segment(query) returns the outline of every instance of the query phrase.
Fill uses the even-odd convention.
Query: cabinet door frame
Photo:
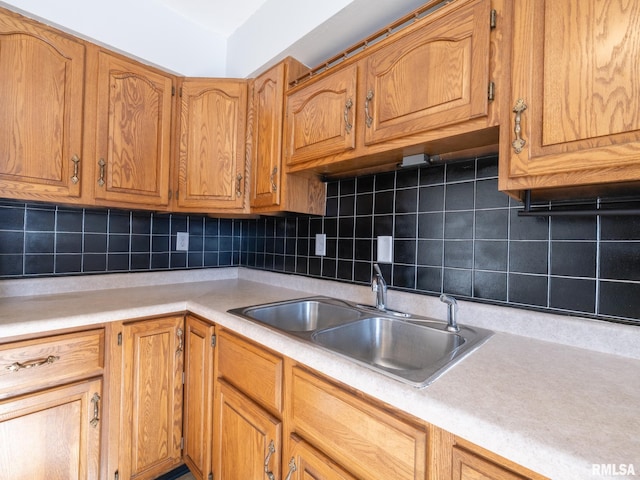
[[[175,203],[177,210],[204,212],[214,212],[228,209],[242,211],[247,203],[247,182],[246,133],[247,81],[238,79],[205,79],[187,78],[182,81],[180,92],[179,147],[177,168],[178,184]]]
[[[290,477],[285,477],[290,480],[303,480],[307,479],[320,480],[356,480],[356,478],[344,470],[327,457],[296,435],[292,434],[289,442],[290,448],[290,453],[283,458],[283,467],[288,474],[293,470]]]
[[[602,55],[609,63],[595,64],[593,40],[598,34],[590,34],[594,29],[583,25],[582,35],[590,35],[588,39],[578,38],[576,30],[565,33],[556,31],[566,17],[555,11],[545,15],[545,7],[553,8],[559,6],[547,0],[524,0],[514,3],[511,24],[511,41],[510,90],[501,116],[500,167],[499,188],[520,196],[518,190],[568,187],[640,180],[640,128],[608,134],[599,130],[597,117],[606,117],[613,122],[611,108],[619,109],[625,95],[639,105],[638,97],[620,83],[615,93],[589,96],[593,84],[615,84],[610,75],[626,75],[631,79],[636,78],[632,71],[622,72],[615,62],[623,62],[632,45],[638,45],[631,35],[628,44],[612,42],[608,48],[616,48],[619,55]],[[602,43],[618,35],[624,29],[607,28],[608,15],[588,15],[590,19],[611,36],[602,35]],[[561,45],[553,48],[547,43],[570,37],[583,43],[571,49]],[[556,56],[582,56],[569,62],[584,69],[580,77]],[[577,98],[570,98],[566,92],[555,93],[554,82],[563,82]],[[577,5],[588,10],[590,2],[578,0]],[[513,142],[520,139],[525,142],[517,152]],[[514,112],[521,101],[527,107],[519,113]],[[635,60],[632,67],[640,75],[639,63]],[[627,109],[637,118],[638,108]],[[625,61],[639,57],[630,52]],[[553,122],[545,115],[553,111]],[[571,20],[574,25],[577,20],[574,13]],[[621,109],[617,113],[624,116],[625,111]],[[574,112],[569,119],[566,111]],[[516,123],[520,130],[516,134]],[[594,114],[599,107],[602,111]]]
[[[69,452],[64,452],[64,460],[77,462],[74,466],[78,468],[78,479],[98,480],[100,476],[100,439],[103,426],[102,415],[102,378],[95,378],[89,380],[53,388],[19,397],[0,401],[0,432],[4,432],[0,437],[0,445],[4,454],[9,454],[7,446],[2,446],[2,440],[12,441],[16,438],[6,434],[2,424],[13,419],[25,419],[30,415],[79,403],[79,415],[77,419],[78,436],[77,451]],[[29,450],[25,452],[30,456],[22,460],[33,462],[38,462],[37,454],[42,452],[35,451],[35,446],[38,442],[33,440]],[[48,459],[61,449],[52,444],[44,445]],[[67,418],[57,418],[68,427],[71,419]],[[22,432],[26,435],[38,435],[38,432]],[[60,447],[68,447],[68,444],[63,442]],[[20,461],[15,458],[11,458],[12,461]],[[8,469],[1,469],[5,474]],[[66,439],[56,438],[61,441]]]
[[[230,460],[244,460],[250,458],[259,460],[252,470],[261,476],[251,478],[261,478],[265,473],[265,468],[269,469],[276,478],[281,478],[282,438],[282,425],[280,420],[275,417],[223,380],[217,379],[215,391],[214,429],[215,433],[213,445],[214,478],[221,480],[234,480],[238,478],[237,473],[226,471],[225,459],[234,452],[243,458]],[[231,437],[225,434],[225,429],[232,414],[240,421],[250,428],[254,429],[258,442],[255,450],[248,456],[242,456],[242,452],[235,452],[228,450],[228,445],[224,442]],[[271,444],[273,445],[273,453],[268,449]],[[246,442],[245,446],[251,442]]]
[[[46,55],[50,61],[44,61],[43,57],[22,59],[19,63],[25,76],[31,70],[38,78],[27,77],[18,82],[10,83],[5,81],[3,87],[11,86],[13,91],[5,97],[0,94],[0,110],[4,112],[24,112],[22,116],[16,115],[3,126],[6,144],[7,151],[3,153],[8,171],[0,174],[0,197],[71,203],[78,203],[83,190],[85,166],[83,143],[84,122],[83,115],[86,46],[83,42],[4,10],[0,14],[0,42],[12,42],[18,49],[28,43],[23,52],[34,54],[38,51]],[[38,165],[44,162],[56,166],[46,174],[49,178],[38,176]],[[54,112],[55,100],[60,102],[63,111]],[[43,112],[44,101],[53,108]],[[51,71],[58,69],[58,77],[52,77]],[[31,156],[17,158],[21,152]],[[42,88],[45,80],[50,89]],[[72,159],[77,159],[77,175],[75,164]],[[17,68],[11,63],[12,72]],[[38,147],[43,142],[52,142]],[[23,103],[18,105],[20,99]]]
[[[169,204],[173,97],[175,80],[170,75],[114,53],[100,50],[98,54],[96,138],[96,156],[93,160],[95,175],[94,195],[96,203],[108,205],[132,205],[146,207],[167,208]],[[127,96],[132,104],[125,104],[120,96]]]
[[[366,88],[365,112],[364,145],[370,145],[436,129],[482,117],[489,116],[488,90],[491,58],[490,45],[490,16],[491,4],[490,0],[475,0],[443,16],[400,38],[367,57],[363,68]],[[435,67],[443,63],[444,58],[451,62],[450,68],[460,72],[457,79]],[[409,92],[413,92],[413,103],[410,98],[407,105],[400,105]],[[424,87],[420,89],[417,77],[420,73],[424,74]],[[410,82],[410,88],[402,88],[402,82]],[[452,92],[457,94],[447,99]]]
[[[288,95],[286,99],[285,144],[285,156],[287,165],[293,165],[356,149],[357,114],[359,101],[357,88],[358,64],[353,64],[346,67],[340,67],[334,72],[313,83],[306,84]],[[319,111],[323,111],[323,105],[331,108],[322,115],[315,115]]]
[[[123,372],[120,417],[120,454],[119,471],[121,478],[152,479],[170,470],[181,463],[182,414],[184,331],[184,315],[177,315],[133,322],[123,325],[122,353],[123,357]],[[153,439],[144,438],[155,430],[165,437],[156,439],[155,444],[165,445],[165,451],[145,452],[158,455],[146,464],[138,464],[139,446],[145,443],[154,444]],[[159,400],[164,399],[164,405],[149,405],[150,401]],[[158,360],[165,360],[164,365]]]

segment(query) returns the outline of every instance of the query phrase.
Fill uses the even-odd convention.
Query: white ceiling
[[[184,76],[203,77],[251,77],[289,54],[310,67],[314,67],[395,20],[424,4],[428,0],[119,0],[99,1],[77,0],[0,0],[0,5],[82,37]]]
[[[158,0],[158,2],[165,5],[196,24],[203,26],[227,38],[257,10],[268,0]]]

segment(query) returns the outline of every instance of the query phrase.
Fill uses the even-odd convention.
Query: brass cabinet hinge
[[[181,437],[180,444],[180,449],[183,450],[184,448],[184,437]]]
[[[216,336],[215,334],[211,336],[211,346],[214,347],[216,346],[216,340],[217,342]]]
[[[171,95],[174,96],[175,96],[176,92],[175,86],[172,86],[171,89]]]
[[[488,91],[488,99],[489,101],[493,101],[495,98],[495,83],[492,81],[489,82]]]
[[[213,480],[213,473],[209,473],[208,478],[208,480]]]
[[[497,11],[494,9],[492,9],[490,13],[490,28],[492,29],[496,28],[497,20]]]
[[[182,383],[184,386],[185,382],[185,373],[183,370],[182,375]]]
[[[122,345],[122,334],[120,331],[117,335],[117,345],[120,346]]]
[[[119,472],[117,469],[114,474],[114,480],[119,480]]]

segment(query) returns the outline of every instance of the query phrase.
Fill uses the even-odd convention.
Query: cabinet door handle
[[[285,480],[290,480],[293,474],[297,469],[296,462],[295,464],[295,459],[292,457],[288,465],[289,466],[289,470]]]
[[[514,127],[515,139],[512,143],[513,148],[515,153],[517,154],[521,153],[526,142],[521,136],[521,115],[527,108],[527,106],[522,98],[517,100],[517,101],[513,109],[515,116]]]
[[[236,195],[238,198],[242,196],[242,181],[243,177],[242,174],[237,174],[236,181]]]
[[[80,158],[76,155],[78,154],[74,154],[71,159],[71,160],[74,164],[73,175],[71,178],[71,180],[73,184],[77,184],[79,180],[78,173],[79,175],[79,166]]]
[[[352,128],[352,123],[349,122],[349,115],[350,111],[353,106],[353,102],[351,98],[349,98],[345,104],[344,114],[345,128],[346,133],[348,134],[351,132]]]
[[[105,166],[106,164],[103,158],[100,158],[98,162],[99,168],[100,166],[98,184],[101,187],[105,185],[105,179],[104,181],[105,173]]]
[[[366,125],[369,129],[370,128],[373,122],[373,118],[370,114],[369,106],[371,101],[373,98],[374,94],[373,90],[369,90],[367,93],[365,101],[365,108],[364,106],[365,111]]]
[[[60,359],[60,357],[51,355],[43,359],[38,359],[26,362],[25,363],[15,362],[12,364],[5,367],[5,369],[14,372],[21,370],[39,367],[47,364],[51,364]]]
[[[178,346],[176,351],[176,355],[178,355],[182,353],[183,349],[183,331],[181,328],[177,328],[176,334],[178,338]]]
[[[269,465],[271,457],[275,452],[275,448],[273,440],[271,440],[268,446],[268,450],[264,463],[264,470],[269,480],[275,480],[275,477],[269,468]]]
[[[95,428],[99,423],[100,420],[99,415],[99,405],[100,397],[98,393],[94,393],[93,398],[92,396],[91,402],[93,406],[93,417],[91,421],[90,420],[90,425]]]
[[[277,192],[278,188],[276,183],[275,182],[275,177],[278,171],[278,167],[274,167],[271,173],[270,177],[270,181],[273,193]]]

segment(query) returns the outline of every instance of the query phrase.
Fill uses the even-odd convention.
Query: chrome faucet
[[[460,330],[457,324],[457,320],[456,319],[458,307],[457,302],[454,298],[444,294],[441,294],[440,301],[448,305],[447,321],[447,325],[446,329],[447,331],[456,333]]]
[[[385,312],[386,308],[386,301],[387,285],[384,279],[381,271],[378,264],[374,263],[373,267],[375,271],[371,283],[372,291],[376,293],[376,308]]]

